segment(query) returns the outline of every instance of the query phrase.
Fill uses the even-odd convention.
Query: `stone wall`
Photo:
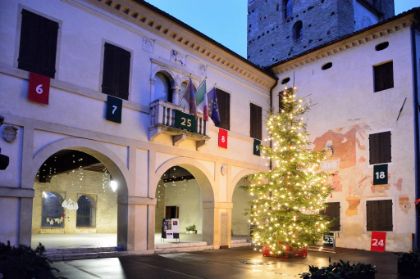
[[[255,0],[248,3],[248,59],[257,64],[263,66],[268,66],[280,61],[291,57],[355,31],[354,5],[360,5],[359,1],[345,0],[336,1],[330,0],[308,0],[304,1],[298,0],[290,0],[292,3],[291,15],[285,16],[285,1],[279,0]],[[386,17],[394,15],[393,0],[391,4],[387,3],[379,4],[387,1],[378,1],[378,8],[384,9]],[[301,38],[297,40],[293,37],[293,27],[297,21],[301,21],[303,25]],[[363,12],[367,15],[376,14],[364,7]]]
[[[117,193],[112,191],[109,186],[109,174],[84,170],[75,170],[70,172],[53,175],[49,183],[39,183],[37,180],[34,184],[35,194],[33,204],[32,227],[32,233],[80,233],[84,232],[97,233],[117,233]],[[64,228],[46,228],[41,226],[42,210],[42,192],[54,192],[60,194],[64,200],[70,199],[76,202],[80,196],[85,195],[94,200],[96,204],[94,220],[95,226],[89,227],[76,227],[76,211],[65,209],[64,216]]]

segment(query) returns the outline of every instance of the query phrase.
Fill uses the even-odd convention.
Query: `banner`
[[[29,75],[29,83],[28,98],[30,101],[42,104],[49,104],[49,97],[50,79],[49,77],[34,73],[31,72]]]
[[[227,149],[228,139],[228,131],[221,128],[219,128],[218,137],[218,145],[219,147]]]
[[[386,247],[386,232],[372,232],[371,239],[371,251],[380,252],[384,252]]]
[[[106,105],[106,119],[113,122],[117,123],[121,123],[122,115],[122,99],[112,96],[108,95]]]

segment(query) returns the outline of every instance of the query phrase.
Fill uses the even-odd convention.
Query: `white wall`
[[[311,137],[315,142],[315,148],[322,149],[327,140],[334,142],[336,149],[340,146],[344,151],[337,153],[329,160],[339,162],[338,167],[330,171],[338,174],[332,181],[336,190],[332,194],[330,201],[341,201],[341,229],[337,242],[338,246],[370,250],[370,232],[366,231],[366,201],[378,199],[393,199],[393,232],[388,232],[387,251],[407,251],[411,249],[411,234],[415,232],[414,206],[415,188],[414,164],[413,95],[411,48],[409,27],[400,31],[370,41],[355,47],[350,48],[303,65],[291,71],[279,75],[280,80],[288,76],[295,77],[295,83],[298,89],[298,95],[313,103],[311,109],[305,117]],[[373,166],[369,164],[369,134],[391,130],[392,162],[388,164],[389,185],[373,186]],[[391,60],[394,64],[394,88],[378,92],[373,91],[373,66]],[[381,51],[375,51],[375,45],[385,41],[389,41],[389,47]],[[320,67],[329,61],[333,63],[332,68],[324,71]],[[406,98],[406,103],[398,120],[398,114]],[[277,111],[278,98],[274,102]],[[277,91],[282,90],[278,86]]]

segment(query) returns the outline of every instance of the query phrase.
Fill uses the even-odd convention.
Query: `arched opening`
[[[285,19],[287,19],[291,17],[292,16],[293,8],[293,1],[291,0],[283,0],[283,14]]]
[[[232,246],[240,243],[242,244],[251,242],[252,227],[248,221],[251,208],[251,204],[252,198],[248,191],[250,183],[251,176],[245,176],[240,179],[238,183],[237,183],[233,192],[232,199],[233,206],[232,211],[232,228],[231,232],[232,236]]]
[[[203,246],[212,244],[213,240],[213,223],[214,213],[213,194],[211,190],[211,186],[206,177],[202,172],[195,167],[187,165],[172,165],[161,175],[156,187],[156,197],[157,201],[155,213],[155,243],[157,248],[166,243],[189,243],[194,242],[201,243]]]
[[[61,149],[43,161],[37,171],[34,183],[34,192],[32,220],[32,237],[31,246],[37,246],[40,242],[48,249],[89,248],[110,247],[122,249],[126,249],[127,243],[127,207],[126,203],[127,191],[126,183],[121,173],[117,170],[116,165],[110,166],[110,160],[106,159],[106,165],[103,161],[105,156],[92,150],[82,148],[78,149]]]
[[[297,41],[301,40],[302,36],[302,31],[303,25],[302,20],[301,22],[300,20],[296,22],[293,26],[293,38],[296,42]]]
[[[173,102],[172,89],[173,82],[170,76],[167,74],[163,72],[159,72],[155,75],[154,94],[154,100],[161,100],[169,102]]]

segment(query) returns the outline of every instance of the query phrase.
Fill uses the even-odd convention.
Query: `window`
[[[332,66],[332,62],[329,62],[327,63],[323,65],[322,65],[321,69],[324,70],[330,69]]]
[[[387,132],[377,133],[369,135],[369,163],[372,164],[384,163],[391,162],[391,132]]]
[[[385,41],[387,42],[383,42],[381,43],[376,45],[375,48],[376,51],[381,51],[385,49],[389,46],[389,42]]]
[[[42,192],[42,218],[41,223],[42,227],[56,227],[60,228],[64,227],[64,208],[62,207],[63,199],[61,195],[57,193],[51,192]]]
[[[81,195],[83,196],[80,196],[77,203],[78,205],[76,224],[77,227],[91,227],[95,226],[95,204],[93,200],[89,197],[85,195]]]
[[[33,72],[54,78],[55,74],[56,53],[57,45],[58,23],[33,13],[26,10],[22,10],[22,21],[20,39],[20,43],[18,63],[18,68],[28,71]]]
[[[165,219],[179,218],[179,207],[177,206],[166,206],[165,209]]]
[[[331,203],[326,203],[326,208],[323,214],[328,217],[329,220],[331,221],[330,226],[330,230],[333,231],[339,231],[340,229],[340,203],[338,202],[329,202]]]
[[[299,41],[302,37],[302,31],[303,25],[302,21],[297,21],[293,26],[293,38],[295,41]]]
[[[154,100],[162,100],[170,102],[172,102],[171,82],[169,78],[164,74],[160,72],[158,73],[157,73],[155,77],[154,92]]]
[[[374,91],[376,92],[388,89],[394,87],[393,72],[393,61],[392,61],[379,65],[373,66],[374,76]]]
[[[293,1],[291,0],[283,0],[283,10],[284,18],[287,19],[291,17],[292,16],[293,8]]]
[[[102,92],[106,94],[121,98],[127,100],[129,92],[129,82],[130,60],[130,53],[123,49],[115,46],[108,43],[105,43],[103,72]]]
[[[376,201],[366,201],[367,227],[367,231],[393,231],[392,208],[392,200],[380,200]]]
[[[255,105],[251,103],[250,106],[250,136],[257,139],[261,140],[262,138],[262,108],[259,106]]]
[[[223,91],[219,89],[216,89],[219,111],[220,119],[220,123],[219,127],[228,130],[230,129],[230,94]]]

